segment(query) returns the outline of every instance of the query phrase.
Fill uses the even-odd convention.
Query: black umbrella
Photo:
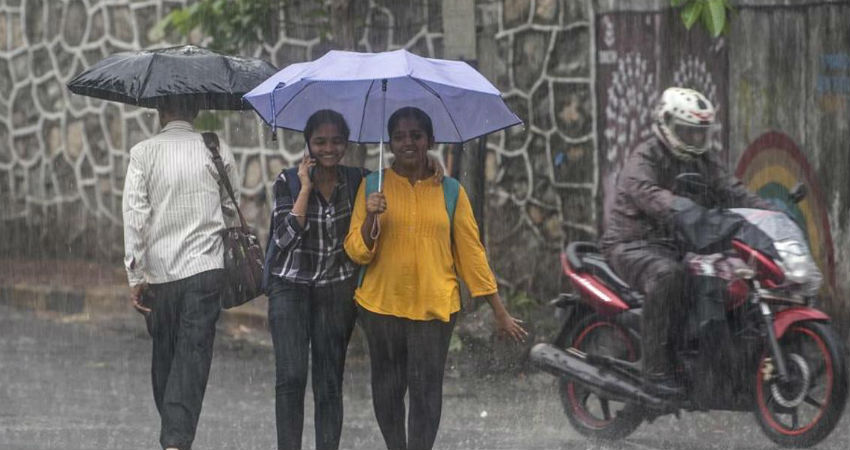
[[[188,45],[161,49],[117,53],[102,60],[70,81],[67,87],[74,93],[153,109],[167,101],[180,100],[197,102],[201,109],[214,109],[235,110],[250,109],[250,105],[242,102],[242,96],[275,73],[277,69],[268,62],[258,59],[222,55],[200,47]]]

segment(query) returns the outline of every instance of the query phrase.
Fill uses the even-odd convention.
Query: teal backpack
[[[442,181],[442,185],[446,211],[448,216],[451,236],[453,242],[453,217],[456,206],[460,188],[460,183],[455,179],[444,175]],[[378,190],[378,171],[371,173],[365,177],[365,193],[366,199],[371,194]],[[357,286],[361,286],[363,282],[368,265],[363,265],[360,269]]]

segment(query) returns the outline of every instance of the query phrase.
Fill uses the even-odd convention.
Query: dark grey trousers
[[[682,255],[675,249],[663,244],[655,244],[650,242],[619,244],[614,246],[605,254],[613,268],[625,281],[645,295],[642,311],[641,337],[643,346],[644,373],[651,376],[670,375],[673,371],[670,355],[671,324],[674,317],[679,317],[684,310],[683,293],[686,273],[681,261]]]
[[[163,448],[176,447],[182,450],[190,449],[194,439],[211,364],[216,322],[220,312],[220,294],[223,271],[219,269],[205,272],[169,283],[150,285],[145,301],[153,311],[146,317],[153,342],[152,377],[154,399],[161,418],[160,442]]]
[[[428,450],[432,448],[437,434],[441,417],[443,376],[451,335],[458,314],[454,313],[448,323],[437,320],[420,321],[373,313],[361,307],[357,309],[361,325],[366,335],[370,352],[372,393],[374,412],[386,444],[389,450]],[[405,430],[405,411],[404,396],[407,391],[410,404],[407,414],[409,419],[407,434]]]
[[[355,325],[356,311],[353,295],[355,286],[355,278],[319,287],[292,283],[272,276],[269,289],[269,326],[273,341],[276,369],[275,406],[278,450],[301,449],[304,412],[304,402],[309,360],[312,359],[312,385],[315,407],[316,450],[333,450],[339,447],[343,418],[343,396],[342,387],[347,347]]]

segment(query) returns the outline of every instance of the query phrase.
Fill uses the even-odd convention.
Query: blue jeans
[[[316,450],[338,449],[343,417],[342,384],[347,347],[355,324],[356,310],[353,298],[355,279],[348,280],[320,287],[292,283],[277,277],[272,277],[269,288],[269,326],[273,342],[276,365],[275,405],[278,445],[278,450],[301,449],[305,393],[308,370],[308,360],[312,356],[312,383],[315,405]]]

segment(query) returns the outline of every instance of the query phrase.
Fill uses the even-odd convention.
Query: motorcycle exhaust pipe
[[[564,351],[550,344],[544,343],[538,343],[530,350],[530,359],[546,370],[557,376],[567,376],[602,392],[612,399],[660,409],[668,406],[668,402],[648,393],[634,381],[613,371],[598,367],[587,362],[584,354],[577,351]]]

